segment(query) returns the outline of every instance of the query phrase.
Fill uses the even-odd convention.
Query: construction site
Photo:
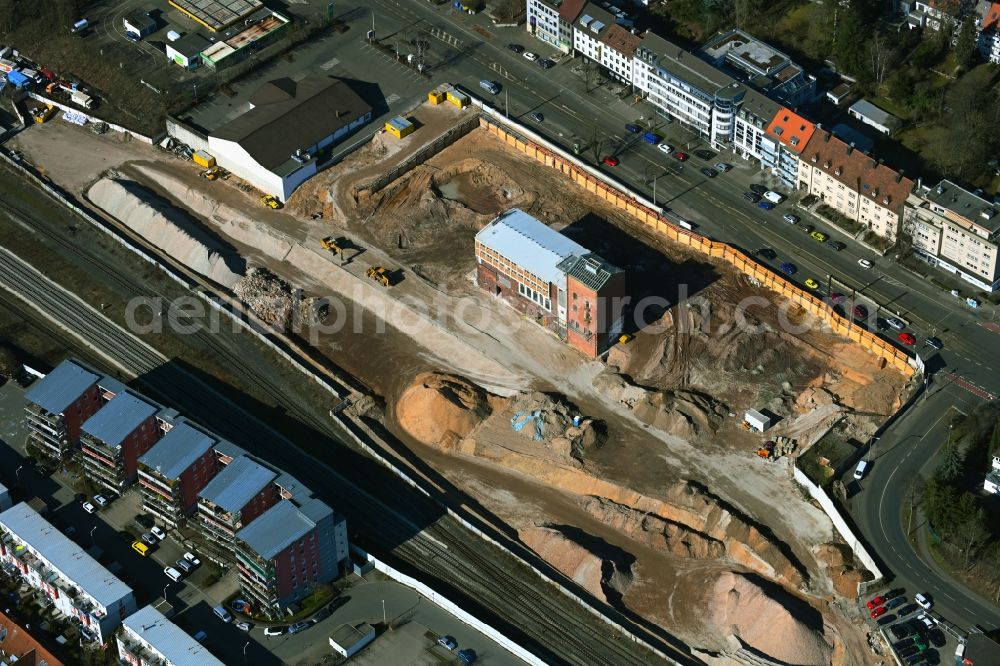
[[[785,664],[874,664],[867,627],[850,604],[870,575],[839,536],[828,517],[792,479],[793,461],[832,428],[863,443],[910,394],[909,375],[730,264],[674,241],[488,130],[470,107],[425,103],[406,114],[417,130],[403,137],[383,130],[342,161],[303,184],[283,208],[269,206],[237,179],[158,148],[58,123],[39,124],[11,142],[40,172],[133,236],[216,283],[273,326],[289,330],[355,380],[365,396],[351,408],[374,428],[391,433],[403,453],[418,458],[505,524],[505,529],[600,601],[680,637],[708,663],[729,663],[724,656],[741,647]],[[625,339],[599,359],[588,358],[476,285],[474,237],[491,219],[517,207],[627,271],[629,297],[666,305],[647,309]]]

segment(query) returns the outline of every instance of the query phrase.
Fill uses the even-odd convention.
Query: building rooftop
[[[132,594],[132,589],[108,571],[78,545],[60,532],[26,503],[22,502],[0,514],[0,524],[40,554],[76,586],[104,608],[110,607],[120,600]]]
[[[270,560],[282,552],[290,545],[304,536],[316,527],[317,522],[304,512],[299,510],[291,501],[283,500],[274,505],[237,533],[236,538],[243,542],[264,560]],[[309,508],[310,515],[319,515],[320,507],[314,505]],[[312,500],[309,504],[317,503],[325,507],[319,500]],[[326,515],[332,514],[332,510],[326,507]]]
[[[345,623],[339,626],[332,631],[329,636],[329,640],[339,646],[344,650],[348,650],[375,630],[369,623],[362,623],[355,625]]]
[[[732,30],[720,34],[708,41],[700,50],[714,60],[725,59],[732,65],[745,72],[748,76],[765,75],[769,76],[791,63],[791,58],[769,45],[740,30]]]
[[[588,0],[563,0],[558,6],[558,12],[561,19],[568,23],[573,23],[579,16]]]
[[[15,664],[19,666],[62,666],[63,662],[50,652],[37,640],[32,636],[28,629],[19,624],[2,612],[0,612],[0,654],[6,655],[6,658],[0,658],[0,664]]]
[[[627,29],[617,24],[612,24],[603,34],[600,41],[612,49],[620,53],[629,58],[633,56],[638,46],[641,42],[641,37],[633,34]]]
[[[833,135],[837,137],[849,145],[851,145],[856,149],[865,153],[870,153],[874,147],[876,141],[863,132],[852,127],[844,123],[838,123],[832,127],[831,131]]]
[[[963,657],[976,666],[1000,666],[1000,643],[994,638],[982,633],[973,633],[968,636]],[[990,634],[995,635],[995,631]]]
[[[571,255],[581,256],[590,253],[587,249],[523,211],[519,209],[512,209],[498,217],[477,233],[476,241],[490,248],[510,261],[549,283],[562,283],[563,273],[558,268],[558,264]]]
[[[993,203],[959,186],[948,180],[942,180],[939,184],[930,190],[926,195],[926,199],[953,213],[949,217],[957,217],[965,219],[988,230],[992,233],[1000,229],[1000,206]]]
[[[213,138],[238,143],[255,161],[268,170],[275,171],[284,166],[294,170],[298,165],[291,159],[298,149],[308,149],[372,111],[371,107],[344,81],[335,78],[309,75],[298,81],[288,78],[277,79],[263,84],[250,99],[251,110],[233,119],[213,133]]]
[[[800,153],[808,143],[816,127],[812,122],[785,108],[780,108],[767,129],[768,134],[775,137],[784,145],[796,153]]]
[[[107,445],[113,447],[117,447],[144,422],[155,414],[159,409],[127,391],[118,394],[85,422],[81,430]]]
[[[733,78],[710,63],[687,51],[681,47],[647,30],[638,48],[646,54],[656,54],[652,61],[658,67],[711,95],[722,89],[738,84]],[[649,57],[643,57],[648,63]]]
[[[203,432],[184,422],[180,422],[170,429],[163,438],[138,459],[140,463],[154,470],[167,479],[176,479],[197,460],[215,445],[216,440]]]
[[[190,59],[209,48],[212,44],[209,40],[196,33],[190,33],[172,42],[167,42],[168,46],[175,51]]]
[[[740,110],[751,113],[762,120],[766,123],[770,123],[782,109],[781,105],[767,97],[767,96],[752,89],[748,89],[745,95]]]
[[[200,492],[199,496],[214,503],[226,511],[232,513],[240,510],[254,497],[277,477],[277,473],[259,464],[245,455],[234,460],[216,475]]]
[[[600,7],[588,1],[574,24],[591,39],[600,39],[610,26],[616,26],[615,18],[611,13]]]
[[[310,495],[311,491],[295,477],[283,471],[279,470],[278,475],[274,482],[278,486],[279,486],[288,498],[299,498]]]
[[[148,12],[140,8],[136,8],[126,14],[125,19],[129,24],[143,31],[155,29],[156,25],[156,21],[150,16]]]
[[[559,263],[558,267],[561,271],[574,278],[586,286],[596,291],[601,289],[613,275],[623,273],[622,269],[606,261],[594,252],[581,256],[573,255]]]
[[[263,7],[263,0],[169,0],[169,4],[175,7],[202,25],[213,31],[219,31],[240,20]]]
[[[825,130],[816,129],[801,156],[806,163],[827,173],[837,181],[880,206],[899,214],[909,194],[913,190],[914,182],[844,142]]]
[[[222,662],[192,637],[182,630],[151,605],[147,605],[125,619],[122,625],[163,656],[171,666],[224,666]]]
[[[61,414],[76,400],[100,379],[99,375],[92,372],[71,360],[65,360],[43,378],[32,385],[25,394],[25,398],[28,402],[33,403],[52,414]]]
[[[888,127],[892,127],[898,125],[899,121],[896,117],[866,100],[862,99],[850,106],[849,110],[878,124]]]

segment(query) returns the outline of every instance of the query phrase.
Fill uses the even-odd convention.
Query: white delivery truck
[[[773,191],[768,191],[763,194],[763,198],[771,202],[771,203],[778,204],[782,202],[784,198],[781,194]]]

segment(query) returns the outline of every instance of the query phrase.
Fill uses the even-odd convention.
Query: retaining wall
[[[129,135],[133,138],[147,144],[153,145],[157,140],[157,138],[149,137],[119,125],[103,120],[98,117],[91,115],[77,107],[73,106],[48,98],[41,94],[34,92],[29,92],[28,96],[38,101],[55,106],[63,111],[71,111],[86,117],[88,122],[95,123],[105,123],[110,130]]]
[[[166,125],[167,134],[180,142],[185,144],[193,150],[208,150],[208,138],[203,134],[186,125],[179,120],[171,116],[167,116]]]
[[[659,234],[711,257],[725,261],[744,274],[779,294],[829,326],[833,332],[857,343],[878,357],[880,362],[892,366],[908,377],[915,373],[914,361],[904,352],[887,341],[834,312],[832,307],[813,294],[799,287],[767,267],[758,263],[736,248],[682,228],[665,214],[606,178],[594,174],[592,169],[575,159],[527,138],[495,115],[488,117],[485,113],[481,117],[481,127],[521,153],[559,171],[576,184],[626,213]]]

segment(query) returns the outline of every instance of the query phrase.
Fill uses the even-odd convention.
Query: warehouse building
[[[552,328],[573,346],[591,357],[595,357],[608,349],[622,331],[624,320],[622,299],[625,295],[624,273],[574,241],[519,209],[511,209],[491,222],[476,235],[477,282],[482,289],[506,301],[544,326]]]
[[[209,41],[197,33],[191,33],[174,41],[166,42],[165,47],[167,58],[184,69],[193,70],[201,66],[202,62],[201,52],[211,45]]]
[[[123,19],[123,26],[126,31],[138,38],[143,38],[155,32],[157,27],[156,21],[147,12],[140,9],[135,9],[126,15]]]
[[[318,76],[306,76],[300,81],[284,78],[268,82],[261,86],[250,99],[251,109],[221,127],[209,136],[208,147],[219,165],[266,193],[286,202],[298,186],[317,173],[325,150],[370,121],[373,109],[341,79]]]
[[[56,611],[79,622],[81,631],[86,640],[101,643],[106,643],[125,618],[137,609],[132,589],[108,571],[78,545],[60,532],[26,503],[23,502],[0,514],[0,562],[7,573],[18,577],[50,601]]]

